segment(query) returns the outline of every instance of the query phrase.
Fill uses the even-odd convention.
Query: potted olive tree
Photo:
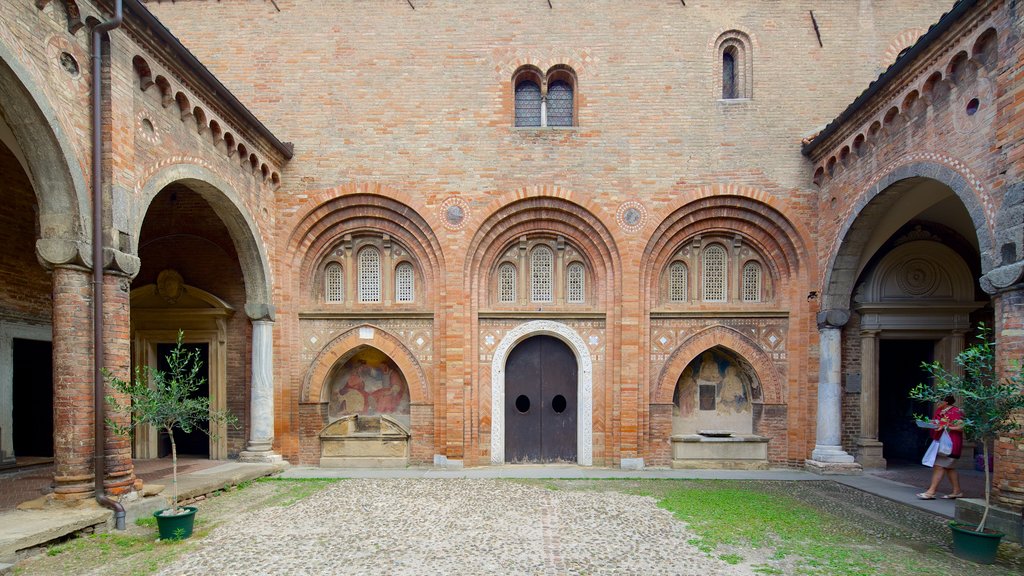
[[[120,424],[108,418],[107,423],[115,433],[127,435],[138,425],[151,425],[166,433],[170,441],[172,462],[172,506],[154,513],[162,539],[182,539],[191,537],[196,507],[178,505],[177,452],[174,436],[175,428],[187,433],[198,429],[210,435],[209,423],[235,424],[236,419],[226,411],[211,411],[208,397],[194,397],[196,391],[203,385],[205,378],[200,372],[203,366],[198,350],[189,350],[183,345],[184,333],[179,331],[175,346],[166,357],[169,370],[165,372],[149,366],[136,367],[133,381],[125,381],[106,373],[107,380],[114,390],[128,399],[129,403],[123,403],[113,396],[105,398],[112,412],[131,415],[130,424]]]
[[[932,377],[931,384],[919,384],[911,390],[910,397],[917,400],[936,402],[949,395],[955,395],[964,415],[963,426],[964,434],[982,442],[985,476],[984,512],[978,526],[954,521],[950,523],[953,534],[953,551],[957,556],[982,563],[993,563],[1003,534],[985,527],[990,509],[991,479],[988,465],[989,447],[997,437],[1019,431],[1022,427],[1017,416],[1024,406],[1024,369],[1019,362],[1013,362],[1004,378],[1000,378],[997,371],[992,330],[979,323],[977,342],[957,355],[955,361],[962,369],[962,375],[952,373],[936,362],[921,365]]]

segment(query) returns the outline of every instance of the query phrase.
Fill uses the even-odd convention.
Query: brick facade
[[[947,1],[807,4],[721,1],[712,6],[659,3],[416,3],[341,3],[329,10],[297,0],[268,3],[192,1],[145,4],[259,120],[228,104],[225,94],[172,52],[160,32],[129,5],[125,26],[113,32],[109,64],[105,238],[115,252],[110,271],[132,277],[130,289],[149,285],[168,268],[235,311],[226,321],[227,406],[246,424],[250,411],[252,320],[273,318],[275,450],[296,463],[317,462],[320,432],[329,421],[322,387],[331,368],[364,345],[384,350],[399,364],[412,392],[412,462],[429,464],[435,455],[477,466],[492,461],[492,354],[505,335],[528,320],[555,322],[583,340],[594,363],[591,432],[594,464],[611,466],[640,457],[650,466],[669,465],[673,389],[691,360],[715,345],[737,352],[765,392],[753,408],[754,432],[769,437],[769,461],[776,466],[801,466],[815,446],[819,352],[815,313],[857,307],[855,289],[903,227],[920,220],[940,226],[978,276],[1019,259],[1002,257],[994,229],[1007,187],[1020,180],[1021,142],[1019,21],[1003,2],[978,2],[895,79],[801,155],[800,143],[830,121],[949,8]],[[65,326],[89,303],[88,286],[73,290],[79,269],[92,264],[67,246],[88,245],[88,30],[70,32],[61,2],[18,0],[1,7],[0,53],[11,69],[0,69],[4,115],[36,181],[18,175],[12,153],[0,157],[0,175],[14,174],[13,220],[2,229],[0,313]],[[383,257],[415,265],[415,301],[399,304],[387,282],[381,303],[326,304],[322,294],[325,261],[345,263],[346,290],[357,289],[353,264],[362,241],[384,247]],[[520,291],[531,287],[526,256],[539,242],[552,246],[557,267],[578,261],[587,274],[583,302],[569,302],[566,284],[555,284],[550,302],[499,301],[497,264],[516,263]],[[515,128],[514,76],[523,69],[574,81],[573,127]],[[717,242],[729,251],[729,295],[721,302],[704,301],[701,250]],[[58,476],[71,485],[87,448],[70,445],[91,432],[64,417],[58,402]],[[105,313],[113,329],[108,368],[126,370],[131,316],[116,290]],[[55,335],[58,397],[87,394],[69,354],[88,355]],[[1024,460],[1015,439],[999,447],[998,484],[1007,495],[1023,489],[1012,481]],[[859,394],[843,395],[842,446],[852,452],[861,433]],[[680,258],[690,259],[690,293],[684,303],[667,298],[666,269]],[[20,106],[48,120],[49,141],[30,141],[10,116]],[[859,317],[843,330],[842,373],[860,372]],[[744,258],[764,267],[762,297],[746,302],[739,287]],[[723,99],[721,51],[740,57],[735,98]],[[947,203],[932,212],[907,179],[937,181]],[[1014,292],[995,297],[996,327],[1014,323]],[[33,239],[54,271],[49,279],[24,256]],[[229,455],[246,448],[245,426],[227,436]],[[293,158],[262,130],[261,122],[295,144]],[[83,17],[104,15],[108,2],[81,2]],[[124,445],[114,445],[113,471],[125,471]],[[37,169],[54,157],[67,159],[56,172]]]

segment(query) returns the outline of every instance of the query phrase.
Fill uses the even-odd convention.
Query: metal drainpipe
[[[97,502],[114,511],[116,530],[125,530],[125,510],[122,504],[108,497],[104,489],[105,466],[105,410],[104,381],[102,373],[104,349],[103,344],[103,249],[102,226],[103,207],[102,198],[102,40],[103,34],[120,26],[122,21],[122,0],[115,0],[115,13],[113,18],[96,26],[93,30],[92,111],[93,128],[92,133],[92,178],[93,182],[92,247],[93,283],[94,407],[95,417],[94,434],[95,444],[94,491]]]

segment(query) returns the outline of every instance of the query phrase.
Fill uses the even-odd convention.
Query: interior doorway
[[[510,463],[541,462],[577,462],[577,388],[578,368],[575,356],[570,348],[559,339],[551,336],[534,336],[518,344],[511,352],[506,363],[505,402],[505,461]]]
[[[208,434],[204,430],[208,430],[209,420],[207,419],[200,423],[202,430],[195,429],[188,433],[176,428],[173,433],[178,456],[187,455],[208,458],[210,454],[210,443]],[[190,398],[209,398],[209,380],[210,376],[209,365],[209,345],[205,343],[183,344],[184,350],[188,353],[198,352],[198,357],[201,364],[199,375],[203,380],[202,384],[191,394]],[[157,369],[166,373],[170,368],[167,357],[175,347],[175,343],[158,343],[156,347],[157,357]],[[158,457],[164,457],[171,454],[171,444],[166,432],[161,431],[158,446]]]
[[[46,341],[12,338],[13,407],[12,438],[15,457],[19,460],[53,457],[53,389],[52,342]]]
[[[910,390],[919,383],[928,381],[928,373],[920,367],[923,362],[932,362],[935,358],[935,342],[931,340],[884,340],[879,341],[879,439],[883,444],[883,457],[888,461],[919,461],[930,441],[927,431],[916,426],[914,414],[931,415],[931,404],[911,400],[908,396]]]

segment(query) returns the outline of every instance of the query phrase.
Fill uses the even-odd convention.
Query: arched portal
[[[514,360],[511,354],[519,343],[536,336],[551,336],[558,340],[572,352],[576,361],[576,463],[588,466],[592,464],[593,363],[589,351],[582,338],[572,328],[559,322],[538,320],[524,323],[509,331],[495,349],[492,359],[491,424],[491,464],[500,464],[506,462],[506,392],[507,380],[519,376],[507,373],[510,360]],[[551,345],[552,351],[557,349],[555,345]],[[551,410],[555,409],[552,401]]]
[[[693,434],[708,430],[725,430],[738,434],[753,434],[753,404],[764,401],[761,385],[754,369],[739,356],[722,347],[716,346],[697,356],[684,370],[677,381],[673,397],[673,434]]]
[[[505,369],[505,461],[511,463],[534,462],[575,462],[576,456],[577,361],[567,345],[555,337],[540,335],[531,337],[519,343],[509,354]]]

